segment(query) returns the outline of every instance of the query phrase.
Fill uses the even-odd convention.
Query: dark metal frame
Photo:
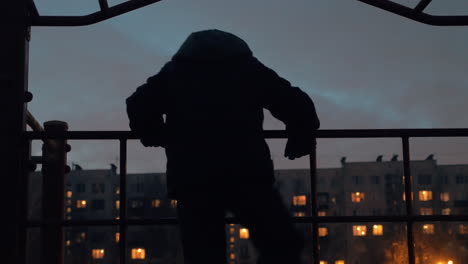
[[[23,139],[28,144],[33,140],[59,139],[64,140],[118,140],[120,144],[120,218],[116,220],[78,220],[46,219],[35,221],[25,220],[22,225],[23,229],[22,234],[26,234],[26,229],[32,227],[41,227],[53,225],[58,226],[120,226],[120,263],[126,263],[126,230],[129,225],[172,225],[177,224],[177,218],[137,219],[127,219],[126,191],[127,159],[127,141],[137,139],[135,134],[125,131],[73,131],[71,132],[25,132]],[[364,222],[385,222],[406,223],[407,233],[408,263],[415,264],[413,228],[413,223],[417,222],[440,221],[444,222],[459,221],[468,221],[468,215],[413,215],[412,199],[406,199],[406,215],[390,216],[329,216],[319,217],[316,199],[317,195],[316,172],[316,149],[313,148],[309,156],[312,205],[310,217],[296,217],[295,222],[300,223],[311,223],[313,230],[313,246],[314,264],[319,264],[319,250],[318,223],[341,223]],[[468,137],[468,129],[376,129],[372,130],[321,130],[310,136],[317,138],[402,138],[405,191],[405,197],[411,197],[412,187],[410,165],[410,149],[409,138],[434,137]],[[265,131],[265,137],[269,139],[287,138],[285,131],[273,131]],[[226,223],[238,223],[237,218],[227,218]],[[27,242],[24,237],[23,243]],[[28,209],[22,207],[23,211]],[[23,201],[23,205],[28,204]]]
[[[441,16],[431,15],[423,12],[432,1],[433,0],[420,0],[414,9],[394,2],[389,0],[357,0],[359,1],[390,12],[410,19],[416,21],[426,24],[436,26],[468,26],[468,15],[464,16]]]

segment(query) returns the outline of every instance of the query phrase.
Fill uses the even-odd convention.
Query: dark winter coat
[[[268,109],[274,117],[284,122],[290,141],[295,139],[295,147],[310,149],[311,141],[310,134],[320,126],[313,102],[306,93],[279,76],[256,59],[248,46],[243,40],[232,34],[216,29],[192,33],[169,62],[163,67],[159,73],[151,77],[126,100],[131,129],[138,135],[145,146],[161,146],[165,148],[167,156],[167,171],[169,195],[176,198],[180,193],[220,188],[231,181],[241,181],[254,184],[269,184],[273,182],[273,169],[268,146],[263,135],[263,108]],[[237,171],[235,178],[228,172]],[[241,171],[259,172],[246,174]]]

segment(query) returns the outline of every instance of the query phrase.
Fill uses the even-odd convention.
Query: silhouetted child
[[[263,108],[268,109],[274,117],[285,123],[288,137],[285,154],[291,160],[308,154],[316,142],[310,135],[320,126],[313,102],[306,93],[279,76],[256,59],[245,42],[233,34],[217,30],[207,30],[192,33],[169,62],[155,75],[151,77],[126,100],[131,129],[139,136],[144,146],[164,147],[167,155],[167,179],[169,196],[178,200],[178,216],[181,230],[185,263],[198,264],[217,264],[226,263],[225,213],[230,212],[240,219],[240,223],[249,229],[251,239],[259,251],[258,263],[298,264],[303,245],[302,236],[296,232],[289,213],[278,191],[274,187],[274,171],[269,149],[263,134]]]

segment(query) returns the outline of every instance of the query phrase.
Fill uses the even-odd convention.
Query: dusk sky
[[[468,27],[437,27],[421,24],[375,8],[354,0],[240,1],[222,1],[208,0],[186,1],[167,0],[91,26],[61,28],[33,27],[30,48],[29,88],[35,98],[29,105],[30,110],[40,122],[51,120],[63,120],[69,123],[70,130],[129,130],[124,100],[150,76],[156,73],[168,61],[191,32],[214,28],[231,32],[243,38],[250,46],[257,58],[293,84],[308,93],[315,103],[321,123],[321,129],[398,128],[466,128],[468,123],[468,76]],[[394,153],[402,155],[399,139],[371,140],[318,140],[319,167],[337,167],[341,156],[347,156],[348,161],[372,161],[380,154],[388,161]],[[422,159],[433,152],[440,163],[468,163],[467,139],[445,139],[441,140],[412,140],[413,159]],[[118,159],[118,142],[84,142],[71,141],[73,149],[68,158],[86,168],[107,168]],[[83,15],[99,10],[98,0],[35,0],[41,15]],[[145,149],[135,140],[129,147],[129,171],[148,172],[165,170],[165,159],[161,149]],[[468,0],[435,0],[426,11],[432,14],[468,14]],[[270,143],[276,168],[302,168],[307,166],[307,160],[288,161],[282,157],[284,141]],[[265,129],[284,129],[283,125],[266,114]],[[417,0],[401,0],[396,2],[414,6]],[[111,5],[124,1],[108,1]]]

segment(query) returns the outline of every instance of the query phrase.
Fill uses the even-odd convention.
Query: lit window
[[[86,208],[87,204],[86,200],[77,200],[76,205],[77,208]]]
[[[103,259],[104,257],[104,249],[92,249],[92,258],[95,259]]]
[[[294,212],[293,215],[297,217],[304,217],[305,216],[305,212]]]
[[[294,196],[293,199],[293,205],[298,206],[305,206],[306,204],[306,195],[302,195],[298,196]]]
[[[319,237],[324,237],[328,235],[328,229],[325,227],[319,227],[318,230]]]
[[[116,209],[120,209],[120,200],[116,200],[115,203],[115,205]]]
[[[468,224],[459,224],[459,234],[466,235],[468,235]]]
[[[230,229],[229,227],[229,232],[230,234],[234,234],[235,230],[235,228],[231,227]]]
[[[423,234],[434,234],[435,231],[434,224],[424,224],[422,228],[423,230]]]
[[[382,236],[383,234],[383,225],[373,225],[373,229],[372,231],[374,236]]]
[[[119,220],[121,218],[118,216],[114,219]]]
[[[326,216],[326,212],[324,211],[318,211],[318,216]]]
[[[319,264],[327,264],[327,261],[320,261]]]
[[[86,234],[87,233],[84,232],[80,233],[79,237],[83,240],[87,239],[86,238]]]
[[[151,206],[154,208],[159,208],[161,204],[161,200],[159,199],[154,199],[156,200],[152,200]]]
[[[345,261],[343,260],[339,260],[335,261],[335,264],[345,264]]]
[[[360,192],[355,192],[351,194],[352,202],[356,203],[360,203],[360,202],[364,201],[364,193]]]
[[[230,243],[234,243],[235,242],[235,238],[233,237],[234,236],[230,237],[230,241],[229,239]]]
[[[66,210],[67,213],[71,213],[71,211],[72,211],[70,207],[67,207]]]
[[[233,260],[237,257],[236,256],[235,253],[230,253],[230,259]]]
[[[116,189],[115,193],[118,194],[120,194],[120,186],[117,186]]]
[[[172,208],[176,208],[177,206],[177,200],[171,200],[171,206]]]
[[[234,244],[230,244],[229,247],[231,250],[235,248],[235,245]]]
[[[422,201],[428,201],[432,200],[432,191],[424,190],[420,191],[419,192],[419,200]]]
[[[441,210],[442,215],[450,215],[451,213],[451,208],[445,208]]]
[[[451,260],[450,260],[446,263],[449,264],[453,264],[455,263]]]
[[[440,192],[440,197],[441,201],[446,202],[448,202],[450,199],[450,194],[447,192],[442,192],[441,194]]]
[[[240,229],[239,230],[239,238],[242,239],[249,239],[249,230],[246,228],[242,228]]]
[[[406,193],[403,193],[403,199],[402,197],[403,201],[406,201]],[[415,193],[411,192],[411,200],[414,200],[414,194]]]
[[[433,208],[420,208],[420,215],[432,215],[433,213]]]
[[[366,236],[366,226],[364,225],[354,225],[353,228],[353,236]]]
[[[71,245],[71,241],[69,240],[66,241],[66,246],[70,246]]]
[[[115,235],[115,242],[119,242],[120,240],[120,232],[116,232]]]
[[[72,196],[72,191],[68,190],[66,193],[66,197],[69,198],[73,197]]]
[[[132,248],[131,251],[131,258],[134,259],[145,259],[145,249],[143,248]]]

